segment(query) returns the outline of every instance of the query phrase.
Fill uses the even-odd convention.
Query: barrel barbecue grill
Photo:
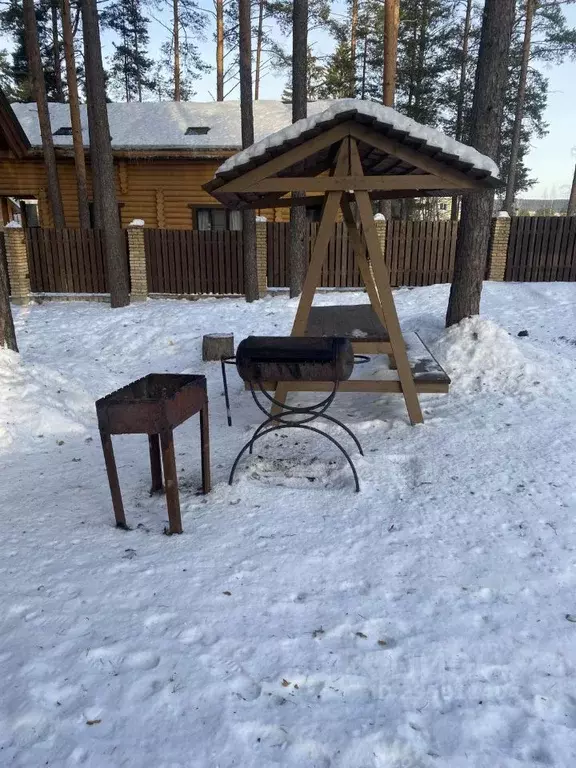
[[[323,436],[339,449],[346,459],[353,473],[356,492],[360,491],[357,472],[351,457],[337,439],[310,423],[320,418],[338,426],[351,438],[361,455],[363,451],[359,441],[350,428],[327,412],[335,397],[340,382],[349,379],[356,364],[368,360],[365,356],[354,354],[351,341],[342,337],[274,337],[250,336],[242,341],[237,348],[236,356],[222,360],[222,372],[228,419],[228,425],[232,423],[225,365],[234,364],[241,379],[249,386],[253,399],[266,418],[256,429],[249,440],[239,452],[233,464],[229,478],[229,485],[233,482],[235,471],[242,457],[247,452],[252,453],[255,442],[266,435],[282,429],[294,428],[307,430]],[[267,382],[291,382],[295,381],[330,382],[333,386],[329,395],[317,403],[307,406],[290,406],[276,400],[265,388]]]

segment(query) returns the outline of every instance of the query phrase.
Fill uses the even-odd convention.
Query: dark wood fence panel
[[[452,281],[457,231],[457,223],[450,221],[415,221],[393,220],[388,222],[386,242],[386,259],[390,272],[391,285],[396,286],[422,286]]]
[[[244,276],[241,232],[229,231],[167,230],[145,229],[144,234],[147,259],[149,293],[180,294],[244,294]]]
[[[104,253],[101,232],[97,230],[50,229],[32,228],[26,231],[30,275],[31,291],[35,293],[108,293],[107,270]]]
[[[505,279],[509,281],[576,281],[576,217],[526,217],[513,217],[511,224]]]
[[[360,287],[362,283],[354,252],[348,238],[346,227],[343,223],[337,223],[329,247],[328,254],[322,269],[320,285],[324,287]],[[288,261],[289,241],[289,223],[267,223],[267,261],[268,283],[269,287],[287,287],[289,283],[289,265]],[[308,243],[309,257],[311,255],[318,228],[318,223],[308,223]]]

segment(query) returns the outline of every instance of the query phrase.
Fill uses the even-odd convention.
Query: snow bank
[[[462,392],[477,392],[484,391],[517,394],[532,389],[541,382],[541,373],[532,362],[527,359],[524,353],[508,332],[492,321],[476,316],[466,319],[446,330],[431,348],[440,363],[452,379],[452,389]]]
[[[55,371],[44,366],[34,365],[24,362],[19,354],[6,349],[0,349],[0,447],[5,447],[18,440],[20,446],[41,437],[84,432],[88,419],[94,419],[94,401],[84,389]]]

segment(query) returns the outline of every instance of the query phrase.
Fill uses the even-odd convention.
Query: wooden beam
[[[222,179],[218,177],[203,185],[204,190],[210,192],[214,191],[220,192],[245,192],[250,186],[263,179],[274,175],[343,139],[349,132],[349,123],[342,123],[288,150],[257,167],[243,173],[235,179],[222,183]]]
[[[388,271],[380,245],[373,216],[372,207],[368,192],[358,190],[355,194],[363,233],[372,267],[384,317],[385,323],[397,368],[403,394],[410,419],[413,424],[422,422],[423,418],[398,318],[391,289]],[[363,171],[356,141],[351,138],[350,143],[350,160],[352,173],[360,175]]]
[[[341,200],[341,208],[343,216],[347,229],[349,238],[355,251],[358,264],[372,307],[377,314],[382,324],[385,325],[385,322],[380,300],[372,272],[366,257],[366,246],[359,233],[350,203],[346,200]]]
[[[405,175],[360,176],[276,177],[263,179],[242,190],[243,193],[291,192],[295,191],[314,192],[340,191],[345,192],[356,190],[370,191],[375,190],[389,191],[404,190],[441,189],[452,188],[459,189],[461,186],[432,174],[409,174]]]
[[[354,122],[349,124],[349,134],[365,143],[415,166],[416,167],[450,183],[450,187],[455,185],[461,189],[481,189],[487,187],[482,181],[472,179],[460,171],[447,167],[445,163],[430,157],[422,153],[367,127]]]
[[[396,379],[350,379],[339,383],[338,392],[377,393],[403,393],[401,382]],[[333,382],[311,382],[294,381],[287,383],[263,382],[262,386],[267,390],[278,390],[282,385],[287,392],[293,391],[306,392],[325,392],[332,391],[334,385]],[[449,392],[450,385],[447,383],[427,380],[414,382],[416,392],[422,394],[440,393],[444,394]]]

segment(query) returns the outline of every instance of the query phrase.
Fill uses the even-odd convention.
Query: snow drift
[[[6,349],[0,349],[0,447],[10,445],[16,438],[26,443],[41,435],[61,435],[67,433],[80,433],[84,431],[87,417],[93,417],[94,401],[83,388],[57,372],[45,366],[32,364],[24,362],[19,354]]]
[[[505,330],[492,321],[475,316],[466,319],[446,330],[432,346],[433,353],[452,379],[452,389],[461,392],[500,392],[506,394],[517,394],[531,390],[540,384],[542,371],[527,359],[520,347]]]

